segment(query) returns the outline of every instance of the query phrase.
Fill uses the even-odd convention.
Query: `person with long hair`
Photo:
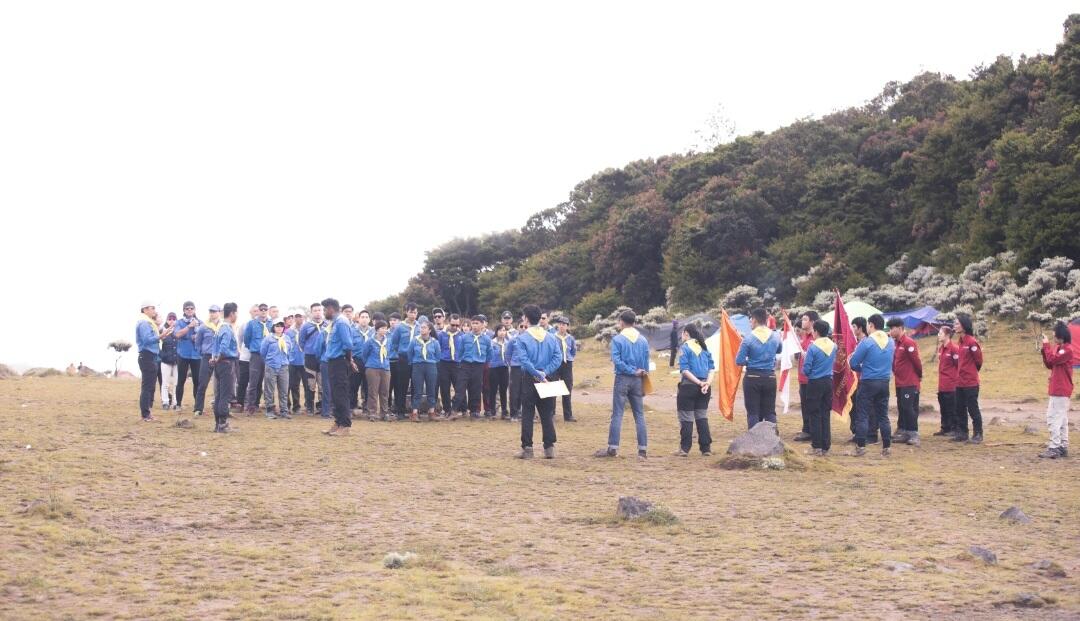
[[[509,420],[510,416],[507,401],[509,381],[510,344],[507,327],[503,324],[498,324],[495,328],[494,337],[491,342],[488,359],[489,369],[488,377],[487,400],[491,405],[493,412],[501,404],[501,419]],[[496,396],[500,399],[497,403]]]
[[[677,456],[686,457],[691,449],[695,424],[698,432],[699,448],[703,456],[710,456],[712,440],[707,416],[713,378],[715,371],[715,363],[707,347],[702,333],[699,327],[692,323],[687,323],[680,332],[681,344],[678,350],[678,359],[680,374],[677,396],[677,414],[680,425],[680,447]]]
[[[440,344],[433,332],[435,327],[429,322],[421,321],[418,335],[414,338],[412,348],[410,352],[412,397],[410,418],[411,422],[420,422],[419,415],[421,410],[425,410],[429,421],[436,421],[436,409],[438,390],[437,375],[440,356]]]
[[[957,413],[956,418],[957,424],[952,441],[978,444],[983,441],[983,429],[981,412],[979,404],[980,378],[979,373],[983,364],[983,354],[981,345],[973,336],[973,325],[971,317],[965,314],[958,314],[953,329],[959,336],[958,378],[956,395]],[[968,437],[968,417],[972,421],[972,436]]]
[[[938,400],[940,415],[940,430],[933,436],[952,436],[956,429],[956,388],[959,372],[959,348],[952,340],[953,329],[949,326],[942,326],[938,333],[938,348],[937,352],[938,364]]]

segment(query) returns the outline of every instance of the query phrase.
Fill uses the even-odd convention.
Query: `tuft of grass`
[[[680,522],[679,518],[666,507],[659,506],[655,506],[646,512],[633,520],[635,522],[655,526],[669,526],[677,524]]]
[[[80,514],[78,509],[70,498],[60,492],[51,492],[46,500],[38,499],[31,502],[25,509],[24,513],[30,517],[40,517],[51,520],[80,519]]]

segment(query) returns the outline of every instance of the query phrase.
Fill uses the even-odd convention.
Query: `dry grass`
[[[339,619],[866,618],[1075,618],[1080,615],[1080,495],[1075,487],[1080,459],[1051,462],[1035,459],[1042,437],[1024,435],[1014,422],[988,430],[991,446],[959,447],[928,437],[921,449],[898,447],[891,459],[845,457],[841,445],[826,463],[805,457],[806,471],[725,471],[711,466],[720,459],[667,457],[678,445],[675,413],[659,409],[649,413],[651,460],[589,458],[606,440],[607,411],[582,397],[576,426],[560,423],[557,460],[514,461],[518,429],[507,423],[359,423],[350,439],[325,438],[320,420],[273,421],[240,419],[238,435],[216,436],[203,418],[190,430],[138,423],[136,384],[59,376],[4,381],[0,392],[0,618]],[[1005,339],[988,343],[988,394],[1042,404],[1045,377],[1033,352]],[[613,518],[617,499],[628,494],[650,500],[667,510],[662,520],[625,522]],[[1030,612],[999,604],[1023,592],[1039,593],[1051,606]],[[579,378],[596,368],[608,386],[611,373],[598,353],[589,352],[579,364]],[[712,417],[719,452],[744,427]],[[969,545],[983,545],[998,554],[996,567],[963,558]],[[1034,519],[1028,526],[1004,522],[997,514],[1015,504]],[[389,552],[416,553],[401,569],[386,569],[382,563]],[[1042,558],[1059,563],[1068,576],[1054,577],[1030,566]],[[785,437],[795,430],[798,409],[780,419]],[[998,367],[1007,359],[1004,349],[1016,349],[1014,369]],[[885,561],[909,563],[913,569],[894,573]],[[846,421],[835,420],[834,438],[844,439]],[[628,421],[623,434],[630,447],[634,429]],[[593,402],[608,398],[598,387]]]

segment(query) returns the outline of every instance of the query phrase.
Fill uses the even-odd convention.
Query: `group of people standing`
[[[301,411],[335,420],[327,435],[348,436],[352,420],[364,416],[373,421],[501,418],[521,422],[521,458],[533,458],[533,420],[541,422],[544,457],[554,457],[556,397],[540,397],[536,384],[562,380],[568,390],[562,399],[564,421],[572,422],[573,362],[578,350],[566,317],[549,318],[537,305],[526,306],[517,318],[507,310],[493,327],[483,314],[467,318],[434,308],[430,320],[409,302],[400,314],[369,313],[329,298],[311,305],[308,313],[279,317],[275,306],[251,306],[249,321],[238,325],[236,303],[210,307],[206,323],[196,318],[194,304],[185,302],[181,319],[171,314],[159,325],[154,304],[144,304],[136,332],[143,381],[140,408],[144,420],[152,421],[153,385],[163,377],[163,408],[181,408],[186,376],[193,376],[194,413],[201,416],[211,373],[215,381],[215,432],[228,432],[231,408],[254,416],[262,399],[267,418],[290,418]],[[876,314],[850,322],[857,343],[847,362],[859,380],[851,402],[850,428],[856,456],[865,455],[867,445],[880,442],[887,457],[894,442],[919,446],[919,402],[923,367],[917,343],[908,335],[901,320]],[[969,316],[962,315],[938,332],[938,396],[942,427],[934,434],[972,445],[984,441],[978,389],[984,356]],[[800,358],[798,368],[803,429],[792,439],[811,442],[811,454],[825,457],[831,449],[831,417],[837,349],[830,325],[812,310],[799,316]],[[615,380],[607,445],[594,454],[597,458],[618,456],[624,411],[628,404],[634,417],[638,458],[647,459],[648,445],[643,400],[650,387],[650,349],[647,339],[635,329],[636,315],[627,310],[618,317],[619,331],[610,342]],[[679,456],[688,456],[696,432],[702,455],[712,454],[708,411],[716,365],[697,324],[673,328],[672,364],[678,363],[677,413],[680,429]],[[777,371],[782,342],[766,309],[760,307],[750,312],[751,332],[741,343],[733,363],[744,368],[743,390],[748,429],[763,421],[776,423]],[[1043,336],[1043,361],[1051,373],[1048,418],[1051,440],[1041,457],[1066,457],[1073,357],[1068,327],[1058,324],[1052,341]],[[887,413],[892,383],[899,414],[894,434]]]

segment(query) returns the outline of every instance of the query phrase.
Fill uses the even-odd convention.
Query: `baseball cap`
[[[209,312],[221,312],[222,310],[221,306],[220,306],[216,304],[212,304],[209,308]]]
[[[177,319],[177,316],[175,312],[169,312],[166,319],[173,320]]]
[[[275,326],[280,325],[284,326],[284,320],[282,319],[278,319],[272,324]]]
[[[486,316],[482,314],[478,314],[477,317],[480,321],[485,322],[489,321],[488,320]]]
[[[513,319],[513,314],[509,311],[503,311],[502,315],[501,316],[502,319]]]
[[[189,308],[194,308],[195,306],[194,302],[190,301],[185,301],[182,308],[186,309]]]
[[[144,299],[140,306],[140,310],[144,309],[148,307],[156,307],[157,303],[153,301],[148,299]]]
[[[559,316],[555,319],[555,323],[570,324],[569,319],[565,316]]]

